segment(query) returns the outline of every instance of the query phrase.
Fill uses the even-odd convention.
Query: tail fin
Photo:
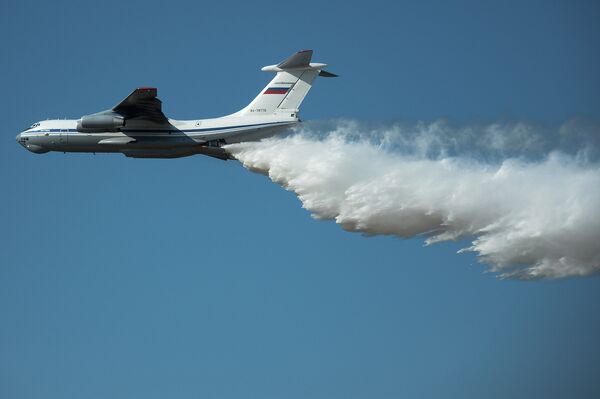
[[[303,50],[293,55],[276,65],[272,65],[261,68],[264,71],[277,73],[275,77],[257,96],[249,105],[233,115],[271,115],[279,113],[293,114],[296,115],[303,100],[310,89],[316,76],[333,77],[338,76],[322,70],[327,64],[310,63],[313,54],[313,50]]]

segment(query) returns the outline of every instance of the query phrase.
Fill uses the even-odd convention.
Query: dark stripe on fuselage
[[[206,128],[190,129],[120,129],[123,133],[127,132],[134,133],[138,132],[142,133],[146,132],[159,133],[170,133],[175,132],[190,133],[197,132],[216,131],[252,127],[263,127],[276,125],[291,124],[296,122],[291,121],[289,122],[274,122],[259,124],[241,125],[225,127]],[[67,132],[78,133],[77,129],[59,129],[45,129],[22,132],[25,133],[44,133],[48,132],[67,133]]]

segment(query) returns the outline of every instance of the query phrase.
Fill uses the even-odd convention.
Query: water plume
[[[448,240],[469,240],[471,244],[458,252],[474,251],[479,259],[501,278],[532,279],[591,275],[600,271],[600,169],[594,129],[585,129],[576,122],[569,122],[552,131],[519,123],[455,128],[445,121],[409,126],[398,124],[367,124],[354,121],[340,120],[306,125],[287,136],[268,139],[261,142],[235,144],[226,147],[247,169],[267,175],[271,180],[296,194],[304,207],[317,219],[333,220],[346,230],[371,235],[392,235],[403,238],[423,237],[427,245]]]

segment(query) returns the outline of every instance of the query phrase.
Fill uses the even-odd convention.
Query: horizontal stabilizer
[[[319,76],[324,77],[338,77],[338,75],[334,74],[324,70],[322,70],[319,72]]]
[[[313,54],[313,50],[303,50],[294,54],[283,61],[276,66],[282,69],[300,69],[304,68],[309,67],[311,59]]]
[[[261,70],[266,72],[303,71],[309,70],[318,71],[322,70],[328,64],[318,63],[312,63],[310,62],[312,58],[313,50],[303,50],[294,54],[278,64],[265,66]]]

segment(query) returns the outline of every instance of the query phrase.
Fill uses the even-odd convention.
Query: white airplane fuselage
[[[247,141],[257,141],[280,133],[297,124],[299,119],[294,115],[284,119],[281,114],[275,119],[261,117],[229,117],[195,120],[169,120],[169,126],[150,128],[146,126],[138,126],[132,121],[118,131],[86,133],[77,130],[78,120],[49,120],[37,122],[28,129],[18,134],[16,140],[24,147],[33,153],[45,153],[50,151],[69,152],[114,153],[119,152],[131,157],[148,158],[172,158],[198,154],[214,156],[227,160],[228,154],[220,148],[222,145]]]
[[[202,154],[222,159],[231,159],[230,155],[223,149],[222,145],[248,141],[255,141],[278,134],[297,124],[299,108],[317,76],[333,77],[337,76],[323,70],[326,64],[311,63],[312,50],[303,50],[276,65],[265,66],[262,71],[275,72],[275,76],[247,106],[237,112],[220,118],[188,120],[169,119],[162,113],[162,103],[157,96],[157,89],[147,87],[137,88],[113,108],[72,120],[48,120],[37,122],[17,135],[16,141],[30,151],[39,154],[51,151],[65,152],[122,153],[128,157],[145,158],[174,158]]]

